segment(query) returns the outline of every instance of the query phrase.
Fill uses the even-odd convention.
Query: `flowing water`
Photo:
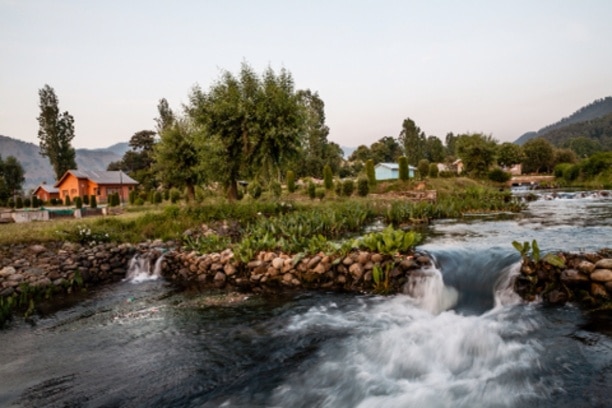
[[[533,202],[522,215],[439,222],[432,225],[428,241],[420,249],[431,253],[437,265],[407,285],[407,294],[388,297],[324,293],[309,293],[275,298],[179,293],[157,276],[154,266],[135,267],[124,282],[95,291],[75,306],[39,319],[34,326],[18,323],[0,333],[0,406],[30,407],[608,407],[612,406],[612,317],[608,314],[588,315],[572,305],[557,307],[521,303],[508,287],[518,268],[519,257],[510,242],[537,239],[542,250],[581,251],[612,247],[612,197],[578,196],[551,197]]]

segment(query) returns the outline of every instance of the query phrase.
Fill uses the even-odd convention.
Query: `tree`
[[[297,156],[304,132],[304,109],[293,88],[293,80],[289,72],[282,70],[278,76],[270,68],[264,74],[260,79],[245,62],[238,76],[225,71],[217,82],[206,93],[196,86],[192,91],[187,112],[189,116],[200,128],[198,135],[198,147],[202,155],[202,162],[210,176],[224,185],[231,200],[237,198],[237,181],[242,175],[255,173],[263,177],[280,177],[281,166]]]
[[[187,119],[178,120],[170,127],[162,131],[160,140],[154,147],[153,155],[154,161],[154,171],[159,179],[169,187],[186,188],[190,199],[195,198],[195,187],[200,179],[199,160],[195,145],[194,137],[195,131],[191,122]]]
[[[359,145],[352,153],[348,158],[348,160],[352,162],[355,161],[360,161],[365,162],[368,160],[372,159],[372,153],[370,150],[370,148],[365,145]]]
[[[153,165],[154,157],[153,152],[155,144],[155,138],[156,132],[149,130],[142,130],[133,134],[128,145],[132,148],[125,153],[121,160],[117,162],[113,162],[108,165],[107,170],[121,170],[127,172],[129,176],[139,181],[141,186],[146,189],[153,189],[155,186],[155,181],[153,169]]]
[[[523,171],[527,173],[532,173],[549,172],[552,170],[554,161],[554,148],[547,140],[539,137],[528,140],[523,146],[523,150],[525,155],[525,159],[523,162]]]
[[[554,149],[554,161],[555,165],[561,163],[568,163],[573,164],[577,163],[578,159],[575,152],[573,150],[566,148]]]
[[[366,161],[366,165],[365,166],[366,170],[366,174],[369,185],[371,188],[375,187],[377,182],[375,172],[375,168],[373,160],[372,161],[371,159]]]
[[[324,182],[324,186],[326,190],[332,190],[333,188],[333,175],[331,167],[327,164],[326,164],[323,169]]]
[[[160,99],[157,107],[159,116],[155,119],[156,125],[157,123],[156,129],[158,134],[160,137],[162,132],[170,128],[174,125],[176,118],[166,99]]]
[[[482,177],[486,176],[490,167],[494,162],[497,149],[497,142],[489,135],[478,133],[466,134],[458,136],[456,143],[457,154],[462,159],[464,166],[466,172],[478,177]]]
[[[408,161],[408,164],[416,166],[419,160],[424,157],[425,145],[426,140],[425,135],[418,126],[416,126],[415,122],[409,118],[406,118],[403,122],[401,131],[399,137],[400,142],[403,146],[405,155]]]
[[[425,179],[429,174],[429,170],[430,162],[426,159],[420,159],[418,163],[418,171],[421,179]]]
[[[448,132],[445,138],[446,152],[447,156],[455,156],[457,155],[456,146],[457,136],[455,136],[452,132]]]
[[[405,155],[398,158],[399,171],[398,178],[402,181],[407,181],[409,178],[409,168],[408,161]]]
[[[443,161],[445,157],[446,152],[441,140],[435,136],[428,136],[425,142],[424,158],[433,163],[438,163]]]
[[[301,139],[299,156],[290,167],[299,169],[297,174],[301,177],[309,176],[320,178],[325,164],[330,165],[333,173],[338,173],[342,162],[343,151],[338,144],[328,141],[329,128],[325,123],[325,118],[324,103],[317,92],[313,92],[308,89],[297,91],[297,95],[304,110],[304,134]]]
[[[596,140],[591,139],[586,137],[578,137],[567,140],[561,147],[569,148],[575,152],[578,157],[582,158],[586,158],[602,150],[601,144]]]
[[[398,158],[403,155],[402,147],[399,144],[396,139],[390,136],[385,136],[374,143],[370,146],[371,156],[375,163],[379,163],[384,162],[393,163],[397,162]]]
[[[60,115],[59,111],[58,100],[52,87],[46,85],[39,91],[40,105],[40,114],[38,118],[39,126],[38,137],[40,140],[40,154],[45,157],[48,157],[53,168],[57,179],[59,179],[66,171],[77,168],[75,159],[77,154],[71,144],[75,135],[74,130],[74,118],[66,111]]]
[[[2,185],[8,194],[9,195],[13,195],[22,190],[22,186],[25,180],[24,176],[25,172],[19,161],[13,156],[8,156],[3,162],[0,155],[0,177],[2,180],[1,186]]]
[[[506,142],[500,145],[498,149],[497,158],[497,162],[500,166],[505,167],[511,167],[517,164],[522,163],[525,157],[523,150],[521,146],[514,143]]]

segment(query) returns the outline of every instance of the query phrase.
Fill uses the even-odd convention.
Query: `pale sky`
[[[330,140],[344,146],[369,145],[384,136],[398,137],[403,119],[410,117],[428,135],[445,136],[447,132],[485,132],[500,141],[513,141],[525,132],[553,123],[596,99],[612,95],[612,0],[358,1],[224,0],[215,1],[97,0],[0,0],[0,134],[37,144],[38,90],[47,84],[54,88],[62,111],[68,111],[75,117],[75,148],[97,148],[128,141],[135,132],[153,128],[159,99],[165,97],[175,111],[180,111],[195,83],[207,90],[224,69],[237,74],[243,61],[248,63],[259,73],[269,66],[276,71],[284,67],[292,73],[297,88],[317,91],[325,103]]]

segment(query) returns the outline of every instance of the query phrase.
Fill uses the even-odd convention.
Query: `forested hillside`
[[[542,135],[543,138],[549,141],[554,145],[558,147],[568,147],[574,140],[584,138],[588,139],[592,142],[597,143],[601,146],[601,150],[612,151],[612,113],[602,117],[586,121],[569,125],[551,130]]]
[[[54,173],[48,159],[39,155],[39,146],[35,144],[22,141],[5,136],[0,135],[0,154],[4,159],[8,156],[15,156],[25,170],[25,182],[23,186],[25,193],[44,181],[50,184],[54,184],[55,180]],[[105,170],[110,162],[120,160],[122,156],[129,148],[128,143],[118,143],[108,148],[100,149],[76,149],[76,161],[79,169],[98,170]]]
[[[568,117],[564,118],[553,124],[544,127],[536,132],[531,131],[524,134],[515,141],[515,143],[521,145],[533,138],[538,137],[543,137],[549,133],[566,127],[571,125],[588,122],[604,117],[612,113],[612,97],[608,96],[597,100],[579,109]],[[591,138],[590,134],[584,134],[580,136]],[[589,125],[585,125],[584,129],[588,129]],[[598,134],[596,130],[594,134]],[[544,137],[551,141],[548,137]]]

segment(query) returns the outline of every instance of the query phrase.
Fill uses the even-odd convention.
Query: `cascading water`
[[[127,274],[125,280],[133,283],[137,283],[159,279],[161,276],[161,267],[164,255],[160,255],[149,253],[141,254],[137,254],[130,260]]]

